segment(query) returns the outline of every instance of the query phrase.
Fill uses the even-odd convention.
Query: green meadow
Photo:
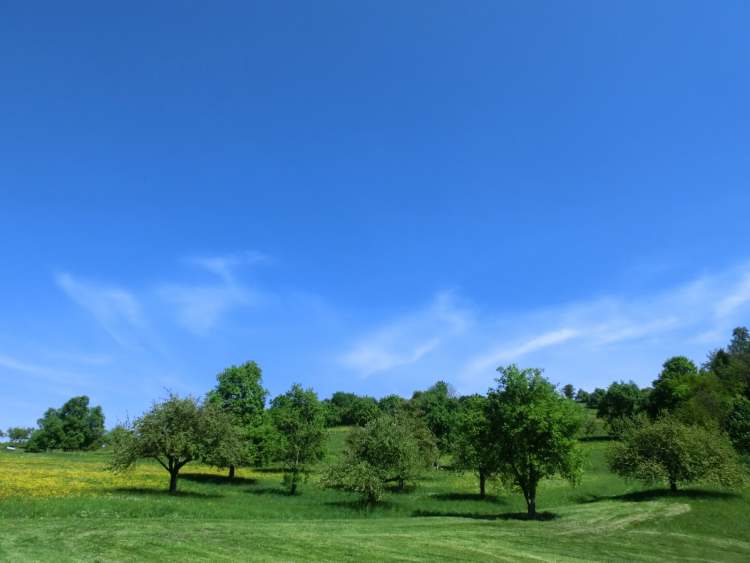
[[[116,477],[105,470],[109,452],[35,454],[5,451],[0,454],[0,560],[9,561],[233,560],[372,560],[478,560],[523,561],[527,560],[750,561],[750,491],[728,492],[695,486],[674,494],[624,481],[608,472],[604,459],[605,438],[581,442],[587,457],[583,482],[574,488],[562,481],[545,481],[538,498],[542,519],[524,520],[525,505],[522,496],[493,487],[487,500],[479,500],[475,476],[445,468],[428,471],[414,490],[387,493],[384,503],[372,509],[362,505],[355,495],[321,488],[314,473],[296,496],[288,496],[281,485],[281,474],[274,468],[240,469],[234,482],[210,467],[188,464],[181,475],[178,496],[165,493],[169,475],[155,463],[141,462],[132,473]],[[328,462],[340,453],[347,428],[329,430]]]

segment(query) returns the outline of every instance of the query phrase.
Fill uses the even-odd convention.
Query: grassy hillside
[[[143,463],[131,474],[117,477],[105,471],[106,451],[86,454],[1,452],[0,462],[0,560],[108,561],[128,559],[233,560],[241,559],[288,560],[332,559],[339,560],[505,560],[548,559],[697,560],[750,561],[750,493],[731,494],[709,489],[689,489],[675,496],[659,491],[645,491],[610,474],[604,465],[604,440],[585,441],[587,464],[583,485],[573,489],[563,482],[545,482],[539,497],[539,510],[549,512],[547,521],[525,521],[517,518],[525,509],[522,497],[501,492],[484,501],[477,499],[474,476],[443,470],[430,472],[415,491],[389,494],[382,506],[368,511],[350,494],[318,488],[315,475],[296,497],[288,497],[280,487],[281,476],[272,469],[241,470],[234,484],[208,467],[186,465],[177,497],[165,493],[167,473],[154,463]],[[345,430],[336,428],[330,432],[330,448],[334,456],[343,446]]]

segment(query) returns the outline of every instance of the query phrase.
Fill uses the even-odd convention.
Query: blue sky
[[[649,384],[665,358],[683,353],[700,362],[707,351],[725,343],[733,326],[750,323],[750,152],[750,6],[745,2],[492,2],[134,2],[118,7],[99,2],[5,3],[0,23],[0,426],[33,423],[45,409],[83,392],[105,408],[109,424],[140,413],[166,390],[202,395],[224,366],[254,358],[263,366],[266,384],[275,395],[298,381],[326,395],[341,389],[376,395],[411,392],[444,378],[462,392],[485,391],[493,382],[495,366],[512,362],[543,367],[552,381],[590,388],[621,378]]]

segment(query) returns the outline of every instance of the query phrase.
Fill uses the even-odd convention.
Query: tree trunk
[[[531,519],[536,518],[536,504],[535,496],[530,496],[527,500],[527,516]]]
[[[229,476],[228,474],[229,479],[233,479],[235,476],[235,467],[234,465],[230,465],[229,468]]]
[[[297,488],[297,482],[295,477],[291,484],[290,491],[290,495],[294,496],[296,494]]]
[[[670,479],[670,490],[672,493],[676,493],[678,489],[676,480],[672,479]]]
[[[405,486],[405,482],[404,479],[399,479],[398,489],[399,491],[403,491]]]
[[[479,478],[480,494],[480,498],[484,499],[486,496],[486,477],[484,473],[480,471]]]
[[[177,486],[178,470],[175,469],[170,472],[170,478],[169,493],[174,495],[177,491]]]

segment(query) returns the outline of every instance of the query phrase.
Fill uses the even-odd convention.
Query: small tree
[[[353,429],[347,440],[347,447],[341,460],[329,468],[322,482],[327,486],[360,493],[366,502],[373,504],[379,501],[388,483],[395,481],[402,490],[406,482],[413,482],[426,467],[425,461],[421,454],[419,437],[414,433],[414,426],[405,417],[383,414],[360,428]]]
[[[210,463],[218,457],[229,459],[242,447],[241,437],[230,416],[220,409],[198,403],[193,397],[181,398],[172,394],[166,401],[154,404],[151,410],[135,421],[127,433],[118,433],[113,444],[113,457],[109,467],[114,471],[119,472],[133,467],[140,458],[153,458],[170,474],[169,493],[176,494],[179,471],[189,462],[199,460]]]
[[[18,445],[22,445],[26,443],[32,433],[34,429],[25,427],[10,427],[7,431],[7,436],[11,443]]]
[[[490,431],[487,415],[487,399],[480,395],[461,397],[456,430],[453,441],[454,461],[457,468],[474,471],[479,479],[479,486],[480,498],[486,498],[486,482],[496,471],[496,461],[492,447],[493,437]]]
[[[257,363],[251,361],[239,366],[230,366],[217,376],[217,386],[208,393],[207,399],[209,403],[216,406],[231,416],[235,425],[239,427],[248,438],[248,448],[252,445],[250,439],[254,427],[261,425],[263,412],[268,391],[262,385],[262,372]],[[230,458],[236,461],[231,463],[231,459],[218,456],[214,460],[217,467],[228,467],[230,479],[234,477],[236,465],[247,462],[251,457],[251,452],[247,451],[241,456],[237,456],[235,451]]]
[[[271,419],[278,433],[276,459],[282,463],[284,471],[284,484],[292,495],[296,494],[300,479],[306,477],[312,464],[323,459],[324,454],[325,432],[325,409],[312,389],[304,390],[299,384],[294,384],[288,392],[273,399],[270,411]]]
[[[496,458],[498,475],[504,482],[521,490],[527,503],[528,517],[535,517],[538,484],[543,479],[558,475],[574,483],[580,478],[582,458],[578,449],[576,435],[582,423],[582,413],[578,405],[561,397],[553,385],[544,378],[540,369],[520,369],[514,365],[498,368],[500,375],[497,388],[489,391],[487,414]]]
[[[743,482],[743,473],[728,438],[715,430],[685,424],[673,416],[662,416],[654,422],[640,416],[624,429],[621,442],[614,444],[607,452],[608,464],[613,472],[621,476],[651,484],[661,482],[668,483],[672,492],[678,491],[678,485],[699,482],[714,484],[729,488],[737,486]]]

